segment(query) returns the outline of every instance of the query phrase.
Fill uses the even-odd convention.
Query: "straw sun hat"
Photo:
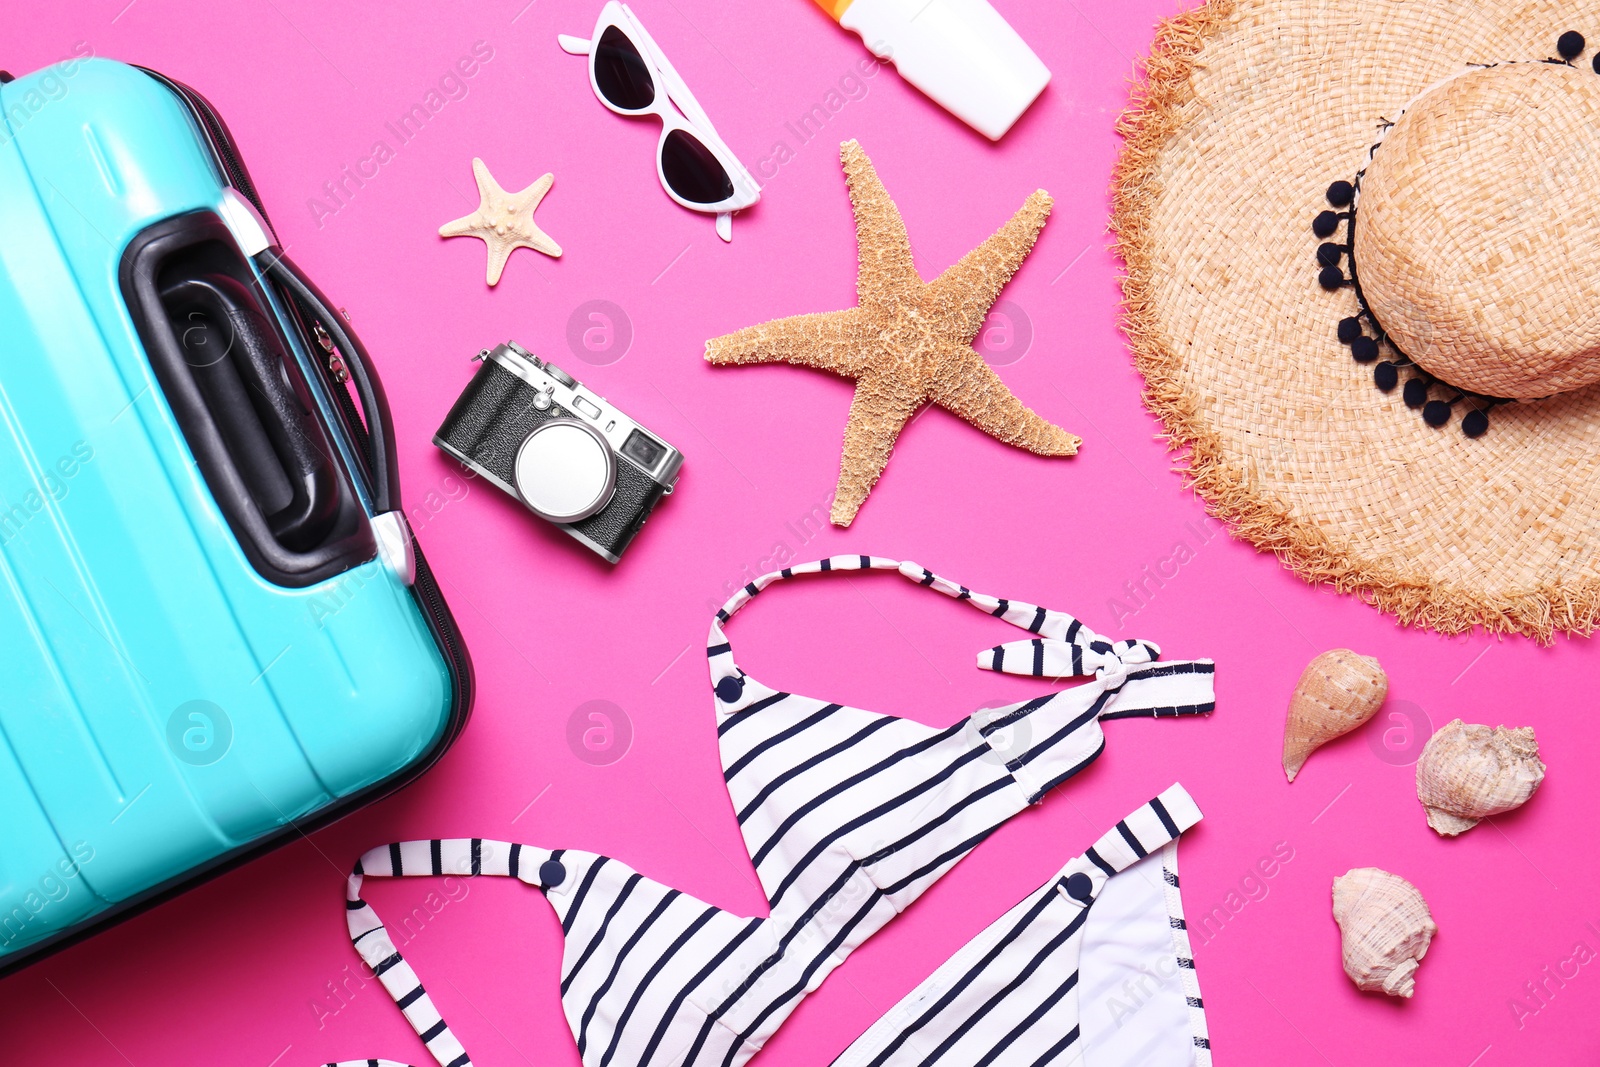
[[[1203,500],[1245,540],[1272,552],[1309,581],[1325,581],[1413,624],[1451,633],[1479,628],[1549,639],[1556,630],[1589,634],[1600,620],[1600,267],[1600,0],[1213,0],[1161,26],[1133,109],[1124,117],[1112,223],[1125,264],[1125,321],[1151,408],[1187,458],[1187,475]]]

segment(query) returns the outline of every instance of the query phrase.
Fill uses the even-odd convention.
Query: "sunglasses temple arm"
[[[588,39],[565,34],[558,34],[558,43],[562,50],[573,55],[589,55],[592,48],[592,42]]]

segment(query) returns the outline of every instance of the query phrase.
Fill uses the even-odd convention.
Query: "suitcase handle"
[[[386,397],[365,349],[320,291],[277,246],[274,237],[272,245],[252,257],[259,268],[323,325],[344,357],[361,402],[361,416],[366,425],[353,427],[357,436],[366,435],[367,457],[375,515],[400,510],[401,501],[395,440]],[[225,124],[207,100],[192,89],[152,69],[136,67],[173,91],[191,111],[225,180],[240,193],[265,223],[266,212]]]
[[[183,277],[164,286],[160,295],[195,380],[228,447],[228,452],[277,541],[292,551],[303,551],[321,542],[338,518],[339,488],[330,457],[330,445],[305,402],[288,379],[285,353],[276,331],[267,323],[253,295],[237,280],[221,273]]]
[[[385,393],[367,352],[352,330],[347,328],[344,316],[335,311],[321,292],[280,249],[274,246],[255,256],[257,266],[320,322],[342,355],[361,403],[361,416],[365,422],[374,514],[400,510],[401,498],[393,424]]]
[[[123,298],[170,411],[214,500],[251,565],[265,580],[293,589],[316,584],[374,557],[378,550],[376,532],[363,513],[361,496],[334,443],[334,432],[323,422],[319,399],[293,345],[292,324],[281,313],[276,293],[250,268],[232,231],[215,212],[195,211],[159,220],[130,238],[117,271]]]

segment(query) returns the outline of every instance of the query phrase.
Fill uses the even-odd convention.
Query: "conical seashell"
[[[1311,753],[1325,743],[1354,729],[1369,720],[1383,703],[1388,689],[1388,678],[1375,658],[1359,655],[1348,649],[1334,649],[1316,656],[1304,670],[1289,703],[1286,721],[1282,761],[1288,780],[1292,782]]]
[[[1531,798],[1545,774],[1532,727],[1512,729],[1468,724],[1458,718],[1437,731],[1427,743],[1416,766],[1417,794],[1426,810],[1429,825],[1441,835],[1453,836],[1468,830],[1483,818],[1516,808]]]
[[[1344,970],[1359,989],[1408,998],[1413,995],[1415,973],[1438,929],[1419,890],[1405,879],[1378,868],[1354,868],[1332,882],[1333,915],[1341,930]]]

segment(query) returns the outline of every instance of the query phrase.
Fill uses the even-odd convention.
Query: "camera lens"
[[[560,523],[577,522],[598,512],[610,501],[615,485],[615,461],[610,446],[598,432],[585,423],[571,419],[552,419],[540,424],[524,440],[515,459],[514,478],[517,489],[530,509],[550,521]]]

